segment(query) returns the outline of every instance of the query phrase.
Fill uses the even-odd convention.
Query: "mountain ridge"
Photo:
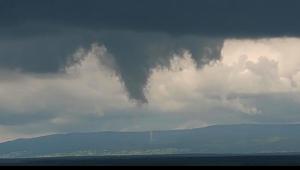
[[[0,143],[0,158],[38,157],[79,156],[128,155],[143,155],[166,154],[187,154],[191,153],[200,154],[224,154],[277,153],[300,153],[300,146],[298,146],[300,139],[299,130],[300,132],[300,124],[242,124],[237,125],[222,125],[210,126],[203,128],[180,130],[136,132],[115,132],[111,131],[101,132],[81,133],[57,134],[33,138],[21,139]]]

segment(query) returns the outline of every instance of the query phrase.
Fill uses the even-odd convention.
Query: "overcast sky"
[[[219,124],[265,123],[300,123],[300,46],[300,0],[290,0],[182,0],[71,0],[0,0],[0,142],[22,137],[27,137],[58,133],[101,131],[139,131],[196,128]]]

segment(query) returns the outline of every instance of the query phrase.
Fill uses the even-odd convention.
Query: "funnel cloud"
[[[299,123],[300,97],[300,21],[300,0],[294,0],[130,0],[0,0],[0,141],[57,133],[101,131],[145,131],[195,128],[223,124],[264,123]]]

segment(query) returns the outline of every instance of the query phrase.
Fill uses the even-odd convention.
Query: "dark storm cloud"
[[[153,31],[166,32],[176,34],[185,34],[190,33],[199,34],[207,36],[267,36],[290,35],[299,35],[300,25],[298,18],[300,14],[300,2],[297,0],[203,0],[190,0],[186,1],[180,0],[127,0],[123,1],[117,0],[39,0],[0,0],[0,17],[2,26],[14,25],[30,21],[57,24],[69,25],[94,29],[122,29],[146,31]]]
[[[200,66],[205,63],[214,59],[218,59],[220,50],[222,46],[222,40],[202,38],[191,36],[182,36],[176,38],[166,34],[156,33],[141,33],[122,31],[104,31],[90,32],[69,30],[69,33],[47,36],[40,36],[22,39],[0,41],[0,66],[3,68],[17,68],[27,72],[32,72],[45,73],[59,71],[67,64],[72,62],[72,54],[80,47],[89,48],[92,43],[97,42],[101,45],[104,44],[109,51],[114,57],[117,67],[115,68],[117,72],[122,78],[131,98],[137,99],[142,101],[146,100],[143,93],[143,89],[147,82],[148,76],[152,68],[158,64],[163,65],[167,65],[174,53],[180,53],[183,49],[187,49],[194,55]]]
[[[259,37],[282,36],[298,36],[300,32],[300,24],[297,19],[300,14],[300,1],[296,0],[200,0],[191,0],[187,1],[181,0],[100,0],[25,0],[0,0],[0,66],[6,68],[19,68],[24,71],[37,72],[52,72],[57,71],[69,62],[73,52],[79,47],[86,47],[94,42],[103,43],[114,56],[118,66],[118,70],[131,97],[142,101],[146,100],[143,94],[143,88],[146,83],[149,72],[156,64],[166,64],[172,53],[185,49],[190,50],[200,66],[211,60],[218,59],[223,39],[229,37]]]

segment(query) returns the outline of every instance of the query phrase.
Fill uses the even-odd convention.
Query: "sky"
[[[300,99],[300,24],[298,20],[300,13],[300,2],[296,0],[191,0],[187,1],[179,0],[128,0],[124,1],[116,0],[0,0],[0,141],[58,133],[106,131],[141,131],[197,128],[222,124],[271,123],[300,123]]]

